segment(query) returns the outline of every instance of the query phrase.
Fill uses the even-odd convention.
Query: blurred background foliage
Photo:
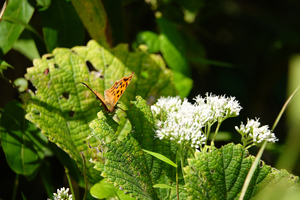
[[[239,142],[240,138],[233,127],[242,121],[246,123],[247,118],[260,118],[263,125],[267,124],[271,127],[285,101],[300,83],[300,63],[299,59],[300,41],[299,13],[300,9],[300,2],[291,0],[285,1],[269,1],[201,0],[113,0],[89,0],[85,1],[75,0],[9,0],[7,7],[5,1],[1,0],[2,9],[0,25],[0,107],[3,108],[10,101],[15,99],[20,101],[18,89],[13,83],[17,78],[24,77],[27,68],[32,66],[33,58],[40,58],[43,54],[50,53],[57,47],[65,47],[69,48],[79,45],[85,45],[92,38],[106,48],[112,48],[121,43],[127,43],[131,51],[140,45],[146,43],[149,53],[161,54],[168,67],[173,70],[175,83],[182,97],[186,97],[191,101],[198,94],[204,96],[207,91],[219,95],[236,96],[243,108],[239,117],[228,120],[223,124],[220,136],[219,147],[229,141]],[[299,160],[300,126],[299,94],[295,98],[275,130],[275,134],[280,139],[278,144],[270,145],[262,158],[266,163],[279,168],[285,168],[296,175],[300,174]],[[1,148],[0,198],[10,198],[14,188],[14,181],[19,179],[19,190],[23,192],[27,198],[34,197],[38,194],[38,199],[45,199],[47,195],[41,181],[42,174],[31,179],[21,176],[15,180],[16,174],[11,170]],[[66,185],[63,166],[56,157],[47,156],[47,170],[52,171],[53,187],[58,188]],[[253,148],[251,153],[255,154],[258,150]]]

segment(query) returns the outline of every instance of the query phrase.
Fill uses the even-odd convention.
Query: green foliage
[[[28,68],[27,73],[25,77],[30,80],[37,90],[35,94],[31,93],[31,98],[28,102],[26,118],[37,125],[47,137],[70,155],[75,160],[82,172],[84,163],[81,154],[85,156],[87,167],[86,175],[92,183],[96,183],[99,179],[89,160],[95,158],[95,153],[91,151],[86,143],[86,139],[90,134],[89,122],[93,120],[100,108],[99,103],[92,93],[83,86],[80,82],[85,82],[90,85],[93,89],[103,94],[104,90],[110,87],[116,80],[128,75],[132,71],[136,71],[133,80],[120,100],[121,106],[124,110],[129,107],[129,101],[134,98],[135,94],[140,94],[145,98],[150,97],[155,98],[161,95],[172,95],[176,92],[171,82],[172,74],[165,67],[160,57],[143,53],[144,52],[129,53],[125,46],[121,45],[117,47],[110,52],[99,45],[95,41],[91,41],[86,47],[74,47],[71,51],[68,49],[55,49],[52,54],[45,55],[42,59],[38,59],[34,60],[34,67]],[[141,77],[141,72],[147,72],[149,78]]]
[[[144,199],[156,199],[159,197],[162,199],[166,197],[161,195],[175,195],[171,182],[165,183],[165,178],[172,180],[162,173],[161,165],[154,165],[158,161],[155,157],[149,158],[142,148],[151,149],[149,150],[159,152],[162,145],[156,141],[154,132],[153,117],[145,102],[141,97],[137,97],[137,100],[131,103],[132,105],[128,111],[128,117],[132,125],[132,130],[126,137],[121,140],[118,139],[118,134],[116,134],[117,124],[109,115],[98,112],[98,119],[94,120],[90,125],[93,130],[92,136],[96,138],[99,142],[97,149],[99,150],[98,159],[95,166],[107,180],[133,196]],[[179,193],[191,199],[238,199],[240,193],[248,172],[254,160],[254,156],[249,156],[249,153],[240,145],[235,145],[231,143],[219,149],[214,149],[209,152],[204,151],[195,153],[195,158],[189,158],[187,166],[184,169],[184,179],[185,185],[181,183],[180,187],[186,187],[186,192]],[[256,170],[250,182],[250,186],[246,193],[245,199],[249,199],[253,198],[258,199],[275,185],[277,186],[294,187],[299,189],[298,178],[289,174],[284,170],[277,170],[265,165],[262,160],[260,165]],[[166,189],[172,191],[171,193],[165,193]]]
[[[84,33],[84,27],[77,14],[73,7],[71,2],[56,0],[52,0],[50,6],[45,10],[40,12],[43,25],[43,32],[45,37],[45,41],[48,51],[48,52],[52,52],[54,48],[59,47],[68,47],[70,48],[74,46],[79,45],[83,43],[85,34]]]
[[[11,101],[6,104],[3,110],[0,126],[1,126],[1,141],[2,147],[6,157],[7,162],[11,168],[15,173],[30,177],[29,176],[35,175],[44,157],[44,149],[48,141],[45,136],[40,133],[40,130],[27,120],[24,120],[25,112],[22,107],[22,104],[15,101]]]
[[[162,54],[164,59],[169,67],[173,70],[174,76],[174,81],[176,89],[178,90],[181,97],[186,97],[189,93],[192,88],[193,82],[190,77],[191,75],[190,68],[189,64],[185,55],[185,44],[180,35],[176,29],[171,22],[167,20],[162,17],[157,17],[157,22],[159,26],[160,30],[160,35],[149,31],[140,32],[137,36],[137,39],[133,46],[137,47],[140,44],[147,44],[150,53],[156,53],[160,51]]]
[[[7,6],[3,16],[3,21],[1,21],[0,26],[1,33],[0,36],[0,56],[2,56],[8,52],[21,34],[24,29],[24,24],[27,25],[32,16],[34,11],[34,7],[32,5],[32,1],[20,0],[9,0]],[[12,19],[13,20],[20,23],[11,23]]]
[[[85,175],[91,183],[95,183],[90,192],[97,198],[110,198],[129,199],[129,194],[138,198],[153,199],[184,199],[237,199],[254,158],[238,145],[230,144],[212,151],[197,153],[195,159],[190,152],[179,153],[176,145],[169,141],[159,140],[155,136],[152,114],[148,106],[154,103],[161,96],[176,96],[187,97],[191,91],[193,96],[208,90],[237,96],[246,107],[256,106],[257,115],[267,120],[274,116],[273,107],[260,113],[262,102],[254,103],[248,96],[260,97],[256,101],[268,99],[267,105],[272,105],[270,98],[278,105],[282,104],[285,91],[285,75],[281,64],[286,58],[286,52],[294,52],[300,40],[299,35],[295,29],[299,20],[292,13],[296,13],[298,7],[295,2],[287,2],[283,4],[286,9],[279,7],[275,11],[286,15],[276,15],[273,10],[277,4],[262,8],[268,12],[261,12],[259,3],[245,4],[234,1],[214,2],[199,0],[184,1],[176,0],[150,1],[46,0],[9,0],[3,7],[4,14],[0,20],[0,78],[5,79],[1,93],[1,103],[6,106],[1,110],[1,145],[6,163],[11,169],[8,174],[17,174],[15,180],[5,178],[0,182],[1,186],[15,182],[15,190],[12,192],[4,187],[5,193],[13,193],[12,199],[26,199],[28,183],[37,186],[30,179],[41,179],[49,198],[56,189],[56,182],[61,175],[53,170],[53,166],[63,165],[68,169],[73,180],[81,187],[85,187]],[[256,170],[246,194],[246,199],[299,199],[298,178],[283,170],[275,170],[262,162]],[[101,94],[117,80],[128,75],[135,72],[131,83],[120,100],[115,113],[104,114],[99,101],[79,82],[85,82]],[[279,160],[281,168],[292,170],[298,154],[297,134],[291,134],[291,144]],[[288,123],[291,132],[297,133],[298,118],[296,110],[291,108],[294,112]],[[17,188],[19,183],[19,174],[26,176],[26,187]],[[23,104],[8,100],[16,97],[17,92],[21,93]],[[178,165],[177,169],[157,158],[167,158]],[[291,90],[294,90],[298,73],[292,73],[296,78],[291,77]],[[27,69],[26,80],[16,78],[22,76],[32,61],[34,66]],[[253,75],[257,77],[256,87],[263,89],[252,88]],[[176,163],[180,156],[184,157],[184,163]],[[96,161],[96,171],[90,160]],[[179,182],[177,186],[175,174],[179,176]],[[33,92],[28,91],[28,87],[37,89]],[[133,47],[133,52],[129,52],[128,46]],[[2,188],[0,198],[11,199],[2,195]],[[43,159],[47,156],[56,156],[49,159]],[[101,175],[107,177],[100,182]],[[81,46],[91,39],[87,46]],[[259,72],[253,71],[257,65]],[[274,85],[274,92],[269,88]],[[230,139],[222,137],[222,141]],[[13,66],[14,70],[6,69]],[[52,142],[48,143],[45,136]],[[257,8],[252,14],[253,7]]]

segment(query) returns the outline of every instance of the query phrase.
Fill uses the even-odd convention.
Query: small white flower
[[[266,141],[274,143],[278,140],[275,135],[275,134],[270,131],[268,126],[267,125],[263,126],[260,127],[260,124],[259,119],[253,120],[255,119],[248,119],[247,122],[246,127],[242,122],[239,128],[236,125],[235,129],[242,135],[242,140],[245,145],[249,144],[251,140],[254,144],[259,146],[263,141]]]
[[[53,196],[54,200],[73,200],[71,193],[70,195],[68,194],[69,190],[69,188],[65,189],[63,186],[63,188],[59,189],[61,190],[57,189],[57,193],[53,193]]]

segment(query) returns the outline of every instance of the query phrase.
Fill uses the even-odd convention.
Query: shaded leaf
[[[71,1],[81,20],[87,30],[92,38],[92,39],[96,40],[99,44],[107,48],[109,47],[106,34],[107,24],[107,19],[106,12],[101,1],[95,0],[84,1],[78,0],[71,0]]]
[[[160,49],[167,64],[170,68],[174,70],[182,73],[187,76],[191,76],[190,68],[185,56],[185,44],[177,30],[171,22],[166,19],[162,17],[156,19],[159,26],[160,30],[159,40],[160,42]]]
[[[33,124],[26,120],[24,120],[25,111],[23,109],[21,104],[15,101],[11,101],[4,106],[4,107],[1,119],[1,142],[2,146],[7,162],[11,168],[15,173],[24,175],[25,176],[30,176],[36,173],[39,167],[44,156],[43,152],[47,142],[47,140]]]
[[[24,26],[21,25],[17,23],[12,23],[5,20],[3,19],[7,18],[15,18],[20,20],[26,24],[28,23],[32,16],[34,11],[34,7],[33,6],[31,6],[35,4],[31,1],[23,0],[9,0],[1,22],[0,25],[1,34],[0,35],[0,56],[4,55],[5,54],[11,49],[13,44],[17,40],[24,29]]]
[[[46,44],[48,52],[52,52],[54,48],[59,47],[72,47],[78,45],[82,45],[84,40],[85,33],[84,31],[84,27],[72,5],[71,2],[56,0],[52,0],[50,6],[45,11],[40,11],[43,27],[43,31]]]
[[[238,199],[240,193],[249,170],[255,158],[252,156],[248,156],[248,152],[240,145],[235,145],[231,143],[221,148],[208,153],[204,152],[200,152],[196,153],[194,158],[188,160],[189,164],[185,169],[186,175],[185,174],[186,187],[191,199]],[[265,165],[263,160],[260,165],[256,170],[252,178],[244,199],[249,199],[258,198],[264,191],[268,185],[277,184],[280,180],[286,185],[293,186],[297,185],[295,181],[297,178],[285,173],[286,172],[273,169],[269,166]]]
[[[30,32],[26,30],[24,30],[19,38],[13,45],[13,49],[17,50],[18,51],[27,57],[31,61],[36,58],[40,58],[39,51],[38,53],[37,47],[34,40],[33,38],[32,40],[32,36]]]

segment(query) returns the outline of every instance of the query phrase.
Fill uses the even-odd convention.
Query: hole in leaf
[[[97,71],[94,67],[90,61],[86,61],[86,65],[88,68],[90,72],[95,71]]]
[[[109,64],[105,64],[106,67],[108,68],[110,65]]]
[[[34,86],[31,81],[28,81],[28,89],[30,89],[35,95],[36,90],[37,90]]]
[[[263,165],[263,161],[260,161],[259,167],[262,168],[264,164]]]
[[[35,115],[40,115],[40,112],[37,110],[35,109],[31,112]]]
[[[54,64],[54,68],[58,69],[59,67],[59,65],[55,63]]]
[[[44,75],[47,75],[49,72],[49,68],[46,68],[45,72],[44,70]]]
[[[70,94],[67,92],[65,92],[62,94],[65,99],[69,99]]]
[[[69,111],[69,113],[68,113],[70,117],[73,117],[75,113],[74,111]]]
[[[210,173],[214,174],[212,173],[215,173],[215,171],[216,170],[212,169],[211,168]]]

